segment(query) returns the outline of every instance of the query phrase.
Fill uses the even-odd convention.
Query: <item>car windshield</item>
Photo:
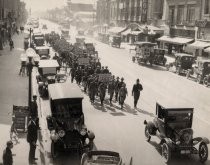
[[[167,117],[167,122],[169,126],[173,129],[179,129],[190,128],[191,126],[192,113],[182,113],[178,114],[173,114],[172,116],[172,114]]]
[[[117,157],[107,156],[100,155],[96,156],[93,156],[89,159],[88,159],[85,161],[84,162],[82,165],[118,165],[120,161],[121,160]]]

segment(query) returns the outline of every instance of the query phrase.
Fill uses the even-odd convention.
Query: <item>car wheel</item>
[[[168,163],[170,161],[171,157],[171,150],[167,143],[163,143],[162,148],[162,156],[164,160],[165,163]]]
[[[56,145],[56,143],[52,141],[51,144],[51,155],[53,159],[56,159],[58,157],[58,153]]]
[[[145,136],[147,141],[149,142],[151,139],[151,135],[149,133],[149,129],[147,125],[146,124],[145,131]]]
[[[199,74],[197,77],[197,81],[200,85],[202,81],[201,80],[201,76]]]
[[[204,163],[208,158],[208,148],[206,144],[207,143],[201,142],[199,146],[199,156],[200,162]]]
[[[206,76],[203,80],[203,84],[206,86],[208,86],[208,80]]]

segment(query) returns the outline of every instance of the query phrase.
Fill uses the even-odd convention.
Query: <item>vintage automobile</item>
[[[192,55],[184,53],[176,53],[175,56],[175,61],[172,63],[167,64],[166,66],[166,70],[170,70],[171,69],[176,73],[180,75],[181,74],[187,74],[188,70],[193,68],[192,67],[192,66],[195,61],[194,59],[195,59]]]
[[[81,165],[92,165],[90,164],[102,165],[106,164],[107,165],[122,165],[122,159],[119,154],[120,153],[109,151],[103,151],[99,150],[101,151],[91,151],[87,153],[82,154]]]
[[[37,32],[33,34],[32,37],[33,42],[35,45],[36,46],[43,46],[44,44],[44,34],[40,33],[41,32]]]
[[[113,46],[116,47],[120,48],[121,44],[121,36],[114,35],[116,36],[110,36],[110,43],[113,48]]]
[[[49,84],[49,97],[51,109],[51,115],[47,117],[47,122],[48,128],[50,132],[51,144],[51,154],[53,158],[56,158],[61,151],[74,151],[81,155],[83,154],[83,152],[92,150],[93,146],[93,142],[95,137],[94,133],[92,131],[88,130],[84,122],[84,117],[82,105],[83,95],[80,89],[76,84],[67,82],[63,83]]]
[[[208,80],[207,77],[210,73],[210,60],[208,59],[201,59],[197,58],[196,63],[193,67],[192,69],[189,69],[186,75],[187,79],[188,78],[191,76],[195,77],[198,83],[204,83],[206,86],[207,82],[206,80]]]
[[[50,47],[46,46],[39,46],[35,47],[36,54],[37,53],[40,57],[40,59],[50,59]]]
[[[66,40],[70,40],[70,38],[69,29],[62,29],[61,32],[61,37],[65,39]]]
[[[146,139],[148,142],[151,140],[151,136],[156,136],[161,139],[160,144],[162,148],[162,157],[164,158],[165,162],[169,162],[171,159],[172,153],[176,153],[185,155],[198,154],[201,162],[205,162],[207,160],[208,156],[208,149],[207,144],[209,144],[209,140],[207,138],[203,137],[199,137],[193,138],[193,131],[192,127],[193,115],[193,108],[166,108],[162,106],[158,103],[156,103],[156,116],[153,121],[146,122],[148,121],[144,120],[145,128],[145,135]]]
[[[56,83],[57,81],[57,70],[59,69],[59,65],[57,61],[58,60],[40,60],[39,63],[38,69],[39,75],[36,76],[36,78],[38,85],[38,90],[41,97],[48,97],[48,85],[51,84]],[[59,80],[60,82],[60,77]]]
[[[48,30],[46,29],[48,29],[46,24],[43,24],[42,29]]]
[[[164,67],[167,61],[167,59],[165,56],[164,58],[165,52],[167,50],[159,48],[154,48],[154,62],[153,60],[154,64],[159,65],[163,65]]]
[[[154,58],[154,48],[157,44],[156,43],[146,42],[135,42],[134,45],[135,43],[135,48],[136,52],[135,56],[132,57],[133,62],[134,61],[136,60],[139,64],[143,62],[145,64],[149,62],[151,66],[153,64]]]
[[[88,54],[90,57],[90,58],[94,60],[94,59],[97,60],[98,58],[98,53],[95,49],[95,47],[93,43],[85,43],[84,46],[85,47],[84,52]]]

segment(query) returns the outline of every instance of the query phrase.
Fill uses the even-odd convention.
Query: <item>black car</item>
[[[50,131],[52,143],[51,141],[51,154],[54,159],[58,156],[59,151],[75,151],[80,155],[84,152],[93,148],[93,141],[95,137],[94,133],[92,131],[88,130],[84,122],[84,117],[82,105],[83,95],[79,87],[75,84],[64,82],[66,83],[60,83],[50,84],[48,88],[49,88],[49,95],[51,111],[51,115],[47,117],[47,122],[49,131]]]
[[[170,70],[170,68],[175,68],[175,73],[179,74],[177,75],[183,74],[187,74],[188,70],[191,69],[192,69],[192,65],[194,64],[195,60],[195,59],[192,55],[184,53],[176,53],[175,56],[175,60],[174,62],[167,65],[166,68],[168,70]]]
[[[166,108],[157,103],[156,106],[156,116],[153,121],[147,122],[146,120],[144,121],[145,127],[145,136],[148,142],[150,141],[152,136],[157,136],[160,140],[160,144],[162,148],[162,157],[164,158],[165,162],[169,162],[173,153],[176,153],[184,155],[198,154],[201,162],[205,162],[208,158],[208,149],[207,144],[209,144],[209,140],[207,138],[203,137],[199,137],[193,138],[193,131],[192,127],[193,115],[193,108]]]

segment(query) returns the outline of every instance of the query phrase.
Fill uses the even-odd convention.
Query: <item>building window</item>
[[[210,2],[209,0],[205,0],[204,7],[204,14],[209,14],[209,10]]]
[[[169,9],[169,20],[170,24],[174,24],[175,22],[175,7],[174,6],[170,6]]]
[[[188,5],[187,10],[187,22],[190,23],[194,23],[195,21],[195,5]]]
[[[177,24],[180,24],[178,25],[183,24],[184,18],[184,6],[182,5],[180,6],[178,6],[177,17]]]

